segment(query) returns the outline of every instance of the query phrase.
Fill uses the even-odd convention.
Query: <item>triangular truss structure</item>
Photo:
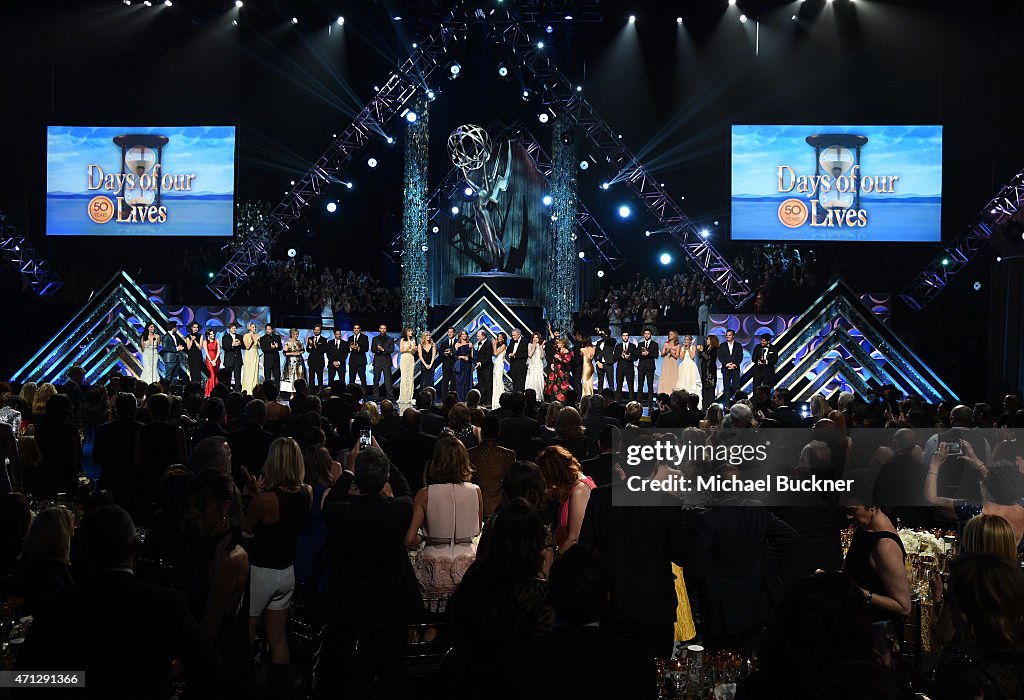
[[[25,282],[33,291],[42,296],[54,295],[63,285],[61,278],[39,254],[24,235],[20,233],[7,216],[0,211],[0,263],[5,263],[15,268]]]
[[[142,328],[152,321],[158,329],[166,328],[167,318],[139,285],[121,270],[97,292],[90,299],[78,313],[11,378],[16,381],[56,382],[65,380],[67,369],[76,364],[86,370],[86,383],[94,383],[115,368],[122,369],[137,377],[141,376],[142,366],[138,356],[141,352],[139,345]]]
[[[725,301],[737,308],[752,297],[752,290],[724,258],[699,232],[697,227],[654,177],[531,37],[508,9],[487,13],[459,1],[429,36],[417,43],[415,52],[395,70],[345,131],[341,133],[307,173],[297,181],[271,213],[260,232],[237,249],[207,287],[217,298],[227,302],[258,266],[266,262],[272,245],[321,193],[324,186],[341,182],[343,168],[376,136],[387,138],[386,126],[418,94],[430,94],[429,82],[448,62],[448,47],[467,36],[471,25],[485,25],[493,41],[504,47],[507,60],[517,63],[530,90],[559,115],[572,120],[597,157],[616,171],[615,180],[626,184],[659,222],[659,228],[669,234],[719,291]]]
[[[887,326],[871,310],[845,282],[837,280],[775,340],[774,346],[778,353],[775,384],[793,390],[793,401],[806,401],[816,393],[835,394],[843,385],[851,387],[862,396],[885,385],[892,385],[907,395],[917,395],[932,403],[957,398],[956,394]],[[748,391],[753,389],[751,369],[741,377],[741,386]]]

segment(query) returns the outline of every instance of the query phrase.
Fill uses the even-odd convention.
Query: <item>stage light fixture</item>
[[[676,20],[677,25],[682,25],[683,23],[683,18],[681,17],[677,17]]]
[[[582,85],[578,85],[576,88],[577,93],[582,92],[583,88]]]
[[[797,15],[792,15],[791,18],[792,21],[797,21],[798,19]]]
[[[539,41],[537,44],[537,48],[541,50],[544,48],[544,43],[543,41]]]
[[[337,211],[338,207],[337,203],[333,201],[329,201],[326,205],[326,211],[329,213],[334,213]]]
[[[467,186],[464,190],[464,196],[468,198],[470,198],[474,195],[474,191],[472,187]]]
[[[130,6],[131,4],[131,0],[123,0],[123,4],[126,6]]]
[[[714,226],[719,226],[719,222],[720,221],[716,220],[713,222]]]
[[[611,185],[607,182],[605,182],[600,185],[600,186],[602,190],[608,190],[610,186]]]
[[[402,20],[402,17],[399,15],[394,15],[393,18],[393,20],[397,22]]]
[[[530,92],[527,88],[522,91],[522,99],[525,100],[529,100],[530,96]]]
[[[662,253],[659,258],[659,262],[663,265],[669,265],[672,261],[672,256],[668,253]]]
[[[589,167],[589,161],[585,160],[582,160],[579,165],[580,170],[587,170]]]
[[[238,26],[238,21],[239,20],[235,19],[233,20],[232,21],[232,25],[237,26]]]
[[[996,258],[996,262],[998,263],[1002,262],[1002,258],[1001,256],[997,256]]]
[[[982,287],[982,285],[980,281],[975,281],[973,284],[973,289],[976,291],[980,291]]]
[[[545,28],[546,33],[551,34],[554,30],[552,25],[547,25]]]
[[[453,79],[457,78],[461,72],[461,65],[457,62],[453,62],[449,67],[449,78]]]
[[[244,4],[242,0],[235,0],[235,4],[234,2],[236,8],[242,8]]]
[[[451,207],[450,211],[453,216],[457,216],[460,212],[460,207],[456,206]]]
[[[352,189],[353,187],[353,183],[350,181],[344,183],[347,189]]]
[[[631,214],[631,210],[629,206],[623,205],[618,208],[618,215],[622,218],[628,218]]]
[[[417,119],[417,116],[416,112],[410,110],[405,116],[407,122],[411,123],[415,123]]]
[[[432,101],[435,99],[436,95],[434,91],[430,90],[427,92],[427,96],[428,100]]]
[[[943,258],[941,262],[942,265],[944,266],[948,266],[949,262],[948,258]]]
[[[538,115],[539,122],[543,124],[547,124],[549,120],[549,116],[547,112],[543,112]]]
[[[645,237],[650,237],[651,235],[651,231],[646,229],[644,233]]]
[[[729,7],[730,6],[735,6],[736,2],[736,0],[728,0]]]
[[[147,7],[151,7],[153,5],[152,4],[151,0],[144,0],[143,4]]]
[[[429,248],[428,245],[424,244],[421,247],[421,251],[425,253],[428,252]]]
[[[996,215],[997,214],[997,210],[998,209],[994,208],[990,210],[990,214],[992,215]]]
[[[287,252],[287,256],[290,258],[294,259],[297,255],[297,250],[293,248],[289,248]]]
[[[390,136],[386,136],[386,143],[390,145],[394,144],[394,138]],[[410,121],[415,121],[415,118],[412,120]]]
[[[439,226],[436,225],[431,228],[432,233],[436,234],[440,232],[440,230]]]
[[[498,73],[499,77],[503,78],[507,78],[509,75],[509,71],[508,67],[504,65],[500,65],[498,69]]]
[[[739,20],[740,18],[741,23],[746,23],[747,21],[747,17],[745,14],[741,14]]]
[[[602,278],[605,276],[605,272],[604,271],[599,269],[596,274],[598,278]]]
[[[580,251],[578,254],[578,257],[582,260],[586,258],[586,255],[584,251]]]
[[[544,195],[542,199],[542,203],[546,206],[551,206],[552,202],[553,204],[553,199],[551,195]]]
[[[631,24],[635,24],[636,20],[636,19],[635,15],[630,15],[628,19],[628,22]]]
[[[173,6],[173,4],[172,0],[164,0],[164,6],[169,7]]]
[[[707,238],[709,235],[709,231],[705,228],[700,231],[700,234],[702,238]]]
[[[371,157],[367,160],[367,163],[368,167],[372,168],[376,168],[378,164],[377,158]]]
[[[336,19],[336,23],[339,27],[340,26],[344,25],[346,19],[342,16],[340,16]]]
[[[209,272],[208,273],[208,279],[214,279],[215,275],[215,273],[211,271]]]
[[[298,25],[298,21],[297,17],[292,17],[291,19],[291,23],[294,25]]]
[[[572,21],[573,19],[573,15],[569,14],[565,14],[564,19],[567,21]]]

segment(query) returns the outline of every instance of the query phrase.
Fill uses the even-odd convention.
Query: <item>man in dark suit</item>
[[[506,359],[509,363],[509,375],[511,379],[514,391],[525,391],[529,343],[523,338],[520,329],[516,328],[511,331],[511,337],[506,354]]]
[[[228,435],[228,441],[232,458],[232,473],[236,480],[240,479],[243,467],[254,475],[260,473],[266,461],[270,446],[276,437],[264,428],[266,417],[266,403],[259,399],[252,399],[245,405],[244,414],[246,422],[244,426]]]
[[[6,423],[0,423],[0,495],[5,495],[15,491],[21,491],[23,487],[21,469],[18,448],[18,441],[12,426]]]
[[[279,386],[281,377],[281,349],[283,345],[281,338],[276,332],[273,325],[269,323],[265,325],[265,331],[259,340],[259,348],[263,355],[264,369],[264,380],[273,382],[275,386]]]
[[[881,466],[874,482],[872,503],[882,507],[889,507],[893,510],[890,516],[894,523],[898,518],[904,525],[912,527],[932,527],[932,511],[924,501],[924,484],[929,468],[920,460],[923,453],[920,439],[914,429],[902,428],[893,433],[892,444],[894,455]]]
[[[492,401],[493,359],[493,347],[486,330],[480,329],[477,334],[477,340],[474,350],[476,359],[477,381],[476,388],[480,391],[481,397],[480,405],[485,406],[490,406]]]
[[[659,354],[659,347],[657,342],[652,339],[652,333],[651,329],[644,329],[643,334],[643,340],[638,342],[636,351],[638,356],[637,369],[638,377],[637,390],[641,403],[649,401],[653,404],[655,388],[654,387],[655,361]],[[649,393],[645,393],[645,381],[646,388]]]
[[[335,328],[333,332],[333,338],[328,342],[326,350],[327,362],[327,380],[328,384],[332,384],[335,380],[344,382],[345,378],[345,369],[346,361],[349,351],[349,343],[342,338],[342,333],[340,329]]]
[[[423,431],[423,420],[428,413],[410,408],[405,410],[400,418],[400,430],[392,439],[381,442],[383,449],[394,467],[400,470],[407,482],[413,495],[426,485],[425,476],[425,469],[432,456],[438,437]]]
[[[133,450],[138,432],[143,425],[136,420],[137,400],[133,394],[119,393],[115,400],[115,420],[97,427],[93,445],[93,461],[102,468],[100,484],[102,488],[111,492],[118,503],[127,508],[132,505],[133,489],[134,454]]]
[[[649,679],[654,668],[653,660],[600,629],[597,624],[608,604],[610,589],[608,568],[597,553],[587,547],[575,546],[552,563],[547,598],[555,609],[556,626],[548,636],[510,647],[498,661],[502,670],[498,697],[544,700],[563,700],[567,698],[630,698],[645,697],[641,689],[650,685]],[[550,664],[555,657],[568,668],[615,669],[608,673],[551,673]]]
[[[424,432],[435,437],[439,436],[445,427],[445,418],[432,410],[433,406],[433,397],[429,391],[424,390],[416,394],[415,399],[415,408],[421,413],[420,420],[420,429]]]
[[[501,422],[498,444],[516,452],[517,460],[533,459],[538,451],[542,448],[543,444],[538,435],[539,425],[537,421],[524,415],[526,401],[524,395],[519,392],[513,392],[509,397],[508,402],[512,416]]]
[[[725,334],[726,341],[719,346],[718,356],[722,369],[724,397],[727,403],[732,403],[734,393],[739,389],[740,370],[743,356],[740,344],[734,341],[735,333],[732,329],[728,329]]]
[[[597,433],[596,444],[597,452],[596,456],[580,462],[580,468],[584,474],[591,477],[595,481],[596,485],[601,486],[618,481],[620,477],[615,472],[614,460],[615,444],[618,438],[618,428],[611,424],[607,424]]]
[[[378,422],[373,429],[374,436],[386,440],[391,440],[395,438],[401,430],[402,418],[397,414],[395,405],[393,401],[387,399],[380,401],[379,408],[380,416]]]
[[[399,469],[392,469],[387,457],[377,446],[360,450],[357,444],[352,451],[347,467],[331,490],[324,509],[328,533],[326,549],[336,573],[329,596],[337,602],[337,611],[329,617],[321,657],[332,661],[318,666],[317,684],[321,697],[352,692],[345,697],[401,698],[404,679],[404,655],[409,623],[414,622],[422,604],[419,587],[407,553],[405,538],[414,510],[409,484]],[[392,496],[384,495],[384,484],[390,484]],[[353,483],[358,487],[358,495],[350,495],[350,488]]]
[[[185,350],[185,341],[177,329],[177,322],[171,318],[167,323],[167,332],[161,337],[161,354],[164,364],[164,377],[172,384],[188,380],[185,368],[187,361]]]
[[[770,344],[771,336],[767,333],[760,335],[759,344],[752,353],[752,373],[753,385],[755,389],[760,386],[765,386],[770,389],[774,387],[775,377],[775,365],[777,361],[777,352]]]
[[[185,596],[180,592],[143,582],[131,571],[137,546],[135,526],[127,511],[116,505],[96,508],[85,515],[75,536],[82,539],[86,560],[92,572],[86,583],[56,594],[33,610],[34,619],[18,658],[17,670],[52,673],[55,669],[84,672],[90,697],[123,697],[129,687],[131,696],[140,698],[170,698],[172,661],[181,658],[189,688],[210,688],[219,675],[221,660],[189,610]]]
[[[85,380],[85,370],[81,367],[76,365],[69,368],[67,372],[67,381],[59,387],[59,393],[66,395],[72,402],[74,408],[73,421],[78,422],[82,404],[85,398],[81,388]]]
[[[374,337],[371,344],[373,357],[373,385],[377,393],[377,398],[380,399],[385,397],[393,399],[394,393],[392,371],[393,366],[394,340],[387,335],[387,328],[385,324],[380,324],[378,335]],[[381,379],[383,379],[383,391],[381,387]]]
[[[597,391],[599,392],[606,387],[614,388],[615,381],[614,377],[615,345],[614,340],[608,337],[602,329],[600,338],[595,347],[595,357],[597,381]]]
[[[454,373],[455,353],[455,345],[457,340],[454,328],[450,327],[446,331],[446,336],[437,343],[437,351],[442,363],[442,374],[440,388],[440,396],[445,396],[450,392],[454,392],[456,389]]]
[[[369,338],[361,332],[361,326],[356,323],[353,327],[353,334],[349,339],[348,384],[359,384],[365,388],[366,366],[367,362],[366,355],[369,351]]]
[[[223,355],[223,367],[231,373],[231,384],[234,390],[240,391],[241,387],[242,360],[242,351],[243,347],[242,338],[237,332],[237,324],[233,322],[228,325],[228,332],[221,337],[221,348]]]
[[[690,427],[696,427],[696,423],[693,422],[693,417],[688,410],[687,402],[688,396],[686,392],[682,390],[674,390],[670,396],[670,410],[659,415],[655,423],[655,428],[661,428],[682,429]]]
[[[320,324],[316,324],[313,329],[313,335],[306,338],[306,350],[308,354],[307,363],[309,379],[309,385],[311,389],[324,387],[325,356],[328,345],[327,339],[322,336],[322,328]]]
[[[772,398],[772,408],[768,417],[775,421],[777,427],[796,428],[803,426],[806,422],[799,412],[790,405],[790,399],[791,393],[788,389],[780,388],[774,391]]]
[[[636,344],[631,342],[629,333],[624,331],[621,335],[621,342],[614,347],[615,377],[615,384],[614,388],[620,400],[625,399],[632,400],[636,399],[635,380],[635,370],[634,363],[636,359]],[[626,391],[622,391],[622,384],[625,383]]]
[[[579,543],[597,549],[611,571],[611,601],[602,618],[601,630],[619,637],[651,658],[670,658],[672,653],[677,600],[670,564],[684,565],[688,553],[683,512],[672,495],[642,488],[657,472],[657,463],[638,459],[638,465],[623,464],[626,480],[595,488],[591,493],[583,523]]]
[[[621,421],[606,416],[606,408],[605,397],[600,394],[595,394],[592,398],[588,416],[583,420],[588,446],[588,454],[597,454],[598,436],[605,427],[610,425],[617,428],[621,427]]]

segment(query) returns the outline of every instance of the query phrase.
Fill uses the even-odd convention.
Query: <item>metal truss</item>
[[[1009,223],[1024,207],[1024,171],[1021,171],[990,200],[958,236],[941,251],[899,296],[913,310],[921,310],[938,296],[954,277],[959,274],[991,239],[993,234]]]
[[[0,262],[5,263],[15,268],[29,287],[40,296],[47,296],[55,293],[63,286],[63,281],[35,249],[25,236],[21,234],[7,216],[0,211]]]

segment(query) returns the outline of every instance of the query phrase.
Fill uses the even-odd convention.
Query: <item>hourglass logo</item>
[[[819,225],[829,219],[831,210],[841,214],[847,210],[860,211],[860,179],[856,176],[860,170],[861,149],[869,140],[864,136],[853,134],[824,134],[808,136],[805,141],[815,149],[815,175],[818,182],[823,184],[827,183],[832,186],[819,186],[816,199],[817,206],[812,206],[813,225]],[[841,186],[847,182],[849,186]]]

